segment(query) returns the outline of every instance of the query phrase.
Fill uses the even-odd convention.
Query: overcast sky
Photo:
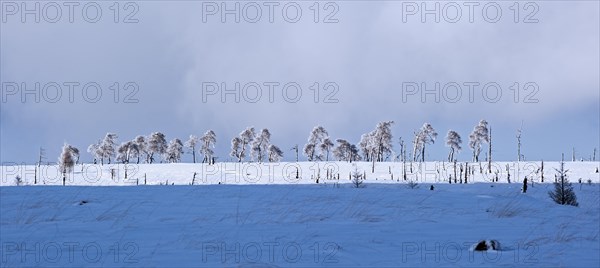
[[[109,132],[118,133],[120,143],[156,131],[165,132],[167,139],[179,138],[185,141],[190,134],[200,135],[210,128],[217,133],[217,155],[220,161],[227,160],[231,139],[248,126],[271,129],[273,143],[284,149],[287,160],[294,159],[290,147],[305,144],[312,127],[323,125],[333,139],[344,138],[357,144],[361,134],[371,131],[379,121],[394,120],[395,150],[399,136],[410,142],[413,132],[425,122],[430,122],[439,134],[438,142],[428,148],[427,159],[444,160],[449,152],[443,141],[449,128],[463,136],[463,148],[458,160],[469,160],[468,136],[480,119],[487,119],[493,130],[495,160],[516,160],[516,130],[523,125],[522,152],[528,160],[558,160],[563,152],[570,157],[573,146],[579,157],[589,158],[600,143],[600,104],[599,5],[597,1],[569,1],[535,2],[535,7],[502,2],[484,9],[485,2],[477,2],[469,19],[470,7],[459,1],[456,7],[440,1],[440,22],[428,14],[422,22],[420,2],[410,2],[376,1],[323,2],[317,7],[311,2],[269,4],[240,2],[240,23],[230,13],[222,23],[220,2],[178,1],[146,1],[127,6],[122,1],[117,9],[111,1],[87,7],[87,16],[82,15],[84,1],[73,7],[72,23],[69,17],[69,7],[60,2],[61,16],[56,18],[57,7],[40,1],[40,23],[35,23],[35,15],[21,13],[23,7],[2,1],[0,76],[2,84],[0,155],[2,162],[36,162],[39,147],[46,148],[48,162],[55,162],[64,142],[70,143],[85,152],[88,146]],[[239,95],[227,94],[223,103],[221,92],[203,91],[203,85],[224,83],[227,90],[235,90],[236,81],[243,87]],[[442,87],[439,94],[411,95],[403,85],[423,85],[433,91],[437,81]],[[262,85],[262,95],[257,96],[253,82]],[[292,87],[283,88],[288,83],[301,86],[301,95]],[[62,95],[57,97],[53,82],[61,85]],[[93,22],[95,7],[102,11],[102,15]],[[41,83],[38,93],[22,94],[27,90],[35,92],[35,83]],[[275,84],[271,100],[266,83]],[[466,84],[474,84],[472,101]],[[75,84],[72,99],[66,84]],[[462,95],[457,97],[455,83],[461,85]],[[89,153],[82,153],[83,161],[92,161]],[[93,82],[102,87],[97,97]],[[262,11],[261,17],[256,18],[257,5]],[[235,2],[229,1],[226,8],[233,9]],[[303,13],[296,19],[295,8]],[[269,6],[274,10],[270,23]],[[503,13],[498,18],[495,12],[497,8]],[[436,2],[427,2],[430,9]]]

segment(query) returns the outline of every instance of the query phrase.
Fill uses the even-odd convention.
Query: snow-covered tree
[[[175,163],[180,162],[181,158],[182,153],[183,155],[183,144],[181,140],[177,138],[175,138],[169,142],[169,144],[166,150],[165,159],[167,161],[170,163]]]
[[[427,144],[433,144],[438,135],[434,128],[432,127],[430,123],[424,123],[420,130],[416,133],[413,142],[414,147],[413,148],[413,161],[417,161],[420,156],[420,161],[423,162],[425,161],[425,148]]]
[[[246,156],[244,155],[242,155],[242,151],[241,146],[242,142],[240,138],[238,137],[234,137],[231,142],[231,147],[230,156],[235,158],[238,159],[238,162],[241,162],[241,159]]]
[[[138,146],[135,142],[135,139],[134,141],[130,141],[122,143],[118,148],[117,153],[117,160],[122,162],[123,163],[129,163],[132,156],[133,157],[138,157],[140,152]]]
[[[149,163],[153,163],[154,161],[154,155],[163,155],[166,153],[167,149],[167,142],[164,134],[160,132],[154,132],[149,136],[148,141],[148,145],[147,149],[149,154]]]
[[[75,164],[78,164],[79,159],[80,155],[79,149],[73,146],[69,145],[68,145],[69,147],[68,148],[71,152],[72,157],[74,158]]]
[[[213,148],[215,148],[215,145],[217,141],[216,137],[216,133],[212,130],[207,130],[204,134],[200,139],[201,143],[201,152],[204,156],[203,161],[203,163],[207,163],[212,164],[213,162],[213,157],[214,153]]]
[[[251,153],[252,159],[257,161],[260,163],[262,163],[264,156],[268,154],[268,150],[270,145],[270,141],[271,135],[268,129],[262,129],[259,135],[256,136],[251,145]]]
[[[375,139],[374,137],[375,133],[372,131],[373,132],[366,133],[362,135],[361,134],[361,139],[359,143],[360,150],[362,151],[364,160],[367,161],[371,161],[374,157],[376,153],[376,147],[374,143]]]
[[[129,150],[130,142],[122,142],[120,146],[117,149],[117,153],[116,160],[121,162],[122,163],[126,163],[128,162],[129,154]]]
[[[144,155],[146,163],[148,163],[150,158],[150,154],[148,150],[148,145],[146,141],[146,137],[141,135],[139,135],[132,141],[134,142],[136,146],[138,151],[137,156],[137,164],[141,163],[140,162],[140,157]]]
[[[94,164],[96,164],[98,159],[101,159],[102,157],[102,153],[100,150],[100,146],[101,142],[99,139],[97,142],[92,144],[88,146],[87,151],[93,156],[94,160]]]
[[[112,163],[111,162],[111,158],[115,156],[116,148],[116,140],[118,137],[116,134],[112,133],[107,133],[105,137],[99,147],[102,157],[101,159],[103,164],[104,157],[108,160],[108,164]]]
[[[479,157],[481,150],[481,144],[484,142],[489,143],[488,122],[485,120],[481,120],[477,126],[475,126],[472,132],[469,136],[469,146],[473,151],[473,162],[479,162]]]
[[[307,156],[308,161],[312,161],[314,160],[315,152],[315,145],[309,143],[305,145],[304,150],[304,155]]]
[[[350,161],[348,162],[356,161],[360,160],[360,155],[358,154],[358,150],[356,146],[343,139],[338,139],[335,141],[339,144],[333,149],[333,154],[335,158],[339,161]]]
[[[391,121],[384,121],[377,124],[376,128],[372,136],[373,139],[372,144],[374,146],[375,152],[374,156],[376,161],[384,161],[385,157],[383,156],[391,154],[392,150],[392,139],[393,137],[391,133],[391,125],[395,122]]]
[[[460,151],[462,149],[460,144],[462,143],[462,139],[458,133],[452,130],[449,130],[446,137],[446,145],[450,148],[450,152],[448,158],[448,162],[453,162],[455,153]]]
[[[321,144],[319,146],[322,152],[325,152],[326,157],[326,161],[329,161],[329,154],[334,145],[330,138],[325,138]]]
[[[566,205],[577,206],[579,205],[572,185],[567,178],[567,172],[569,171],[564,169],[564,157],[560,165],[560,169],[556,169],[557,173],[557,180],[554,184],[554,191],[549,191],[548,193],[552,200],[558,204],[562,205]]]
[[[311,132],[307,143],[304,148],[304,153],[307,157],[309,161],[322,160],[325,152],[330,149],[334,145],[329,146],[324,144],[324,141],[329,138],[328,132],[321,126],[316,126]]]
[[[196,163],[196,146],[198,142],[198,137],[194,135],[190,135],[188,140],[185,145],[189,150],[192,154],[193,159],[193,163]]]
[[[242,131],[239,135],[239,137],[234,137],[231,142],[231,149],[230,156],[237,158],[238,162],[242,162],[246,156],[246,152],[247,148],[251,143],[254,139],[256,135],[253,127],[249,127]]]
[[[65,185],[66,179],[66,174],[72,170],[74,166],[75,163],[73,153],[73,148],[70,144],[65,143],[63,147],[62,152],[59,158],[58,159],[59,169],[63,175],[63,185]]]
[[[283,155],[283,151],[278,147],[274,145],[270,144],[268,148],[268,161],[271,162],[278,162],[282,159]]]

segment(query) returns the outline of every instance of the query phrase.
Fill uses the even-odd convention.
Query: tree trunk
[[[491,174],[492,172],[491,166],[492,158],[492,130],[490,126],[489,130],[489,134],[488,159],[488,173]]]
[[[542,160],[541,167],[541,181],[543,184],[544,180],[544,163]]]

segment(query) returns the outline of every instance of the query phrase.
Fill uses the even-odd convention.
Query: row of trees
[[[329,160],[329,153],[332,149],[335,158],[340,161],[357,161],[362,160],[367,161],[378,162],[387,161],[394,154],[393,147],[393,138],[391,130],[394,121],[384,121],[377,124],[374,130],[361,136],[361,139],[357,146],[350,143],[346,140],[340,139],[336,140],[337,146],[333,144],[327,132],[322,126],[318,126],[313,129],[310,134],[307,143],[304,148],[304,154],[309,161]],[[430,123],[424,123],[420,129],[414,132],[413,142],[412,160],[424,162],[426,153],[426,146],[434,143],[439,135]],[[469,136],[469,146],[473,152],[473,161],[477,163],[484,143],[488,143],[488,152],[487,159],[491,162],[491,129],[486,120],[481,120],[474,128],[472,132]],[[453,162],[457,153],[461,151],[462,138],[455,130],[448,130],[446,138],[446,145],[451,148],[448,157],[448,161]],[[400,153],[396,158],[406,162],[406,155],[404,141],[400,137]]]
[[[214,149],[217,141],[217,136],[213,130],[208,130],[200,137],[191,134],[185,143],[177,138],[167,141],[166,136],[160,132],[154,132],[147,136],[140,135],[129,141],[117,143],[118,136],[114,133],[108,133],[101,139],[89,146],[87,150],[94,158],[94,163],[109,164],[115,160],[122,163],[155,163],[160,156],[164,162],[175,163],[180,162],[185,149],[190,152],[195,164],[197,151],[203,156],[202,163],[215,163]],[[387,161],[391,158],[407,161],[405,142],[400,137],[400,152],[396,156],[393,150],[393,137],[391,128],[395,121],[382,121],[376,125],[374,130],[362,135],[359,143],[355,145],[344,139],[336,139],[335,143],[323,126],[317,126],[313,128],[303,149],[303,153],[309,161],[329,161],[331,154],[337,161],[365,161],[378,162]],[[253,127],[248,127],[231,140],[231,149],[229,155],[238,162],[246,161],[249,156],[250,161],[261,162],[279,162],[283,157],[284,153],[278,146],[271,144],[271,133],[266,127],[257,133]],[[481,120],[474,128],[469,137],[469,146],[473,152],[472,156],[474,162],[478,162],[484,144],[488,144],[488,151],[487,160],[491,162],[491,129],[487,121]],[[434,143],[439,135],[430,123],[424,123],[422,127],[414,132],[412,152],[412,161],[425,161],[426,146]],[[462,150],[462,139],[459,133],[453,130],[448,130],[446,137],[446,144],[450,149],[447,160],[453,163],[456,159],[456,154]],[[65,144],[76,164],[79,158],[79,150],[71,145]],[[297,155],[298,146],[294,146]]]
[[[239,162],[244,161],[249,151],[252,160],[261,163],[267,160],[270,162],[279,162],[283,157],[283,151],[278,147],[270,143],[271,135],[269,129],[262,129],[258,135],[253,127],[248,127],[240,133],[238,137],[234,137],[231,142],[231,147],[230,156],[235,158]]]
[[[117,146],[117,135],[113,133],[107,133],[104,138],[90,145],[87,150],[94,158],[94,163],[100,162],[102,165],[106,159],[109,165],[112,159],[124,163],[129,163],[134,161],[139,164],[142,160],[147,163],[152,163],[156,161],[156,157],[161,156],[164,161],[171,163],[176,163],[181,161],[181,156],[184,152],[184,148],[188,148],[192,154],[194,163],[196,163],[196,148],[200,145],[200,152],[204,157],[202,163],[212,163],[214,153],[213,149],[216,143],[216,135],[214,131],[209,130],[200,138],[191,134],[185,145],[180,139],[176,138],[168,142],[165,135],[160,132],[154,132],[147,136],[140,135],[129,141],[123,142]]]

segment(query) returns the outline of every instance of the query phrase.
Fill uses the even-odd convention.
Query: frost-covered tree
[[[564,170],[564,157],[560,165],[560,169],[556,169],[557,173],[557,180],[554,184],[554,191],[549,191],[548,193],[551,199],[558,204],[563,205],[579,206],[572,184],[569,181],[567,175],[568,170]]]
[[[120,146],[117,149],[117,153],[116,160],[121,162],[122,163],[127,163],[129,159],[129,150],[130,142],[122,142]]]
[[[348,162],[356,161],[360,160],[360,156],[357,148],[355,145],[351,144],[346,140],[342,139],[338,139],[335,141],[339,144],[333,149],[333,154],[336,159],[340,161],[350,161]]]
[[[246,156],[244,155],[242,155],[242,151],[241,146],[242,142],[240,138],[238,137],[234,137],[231,142],[231,147],[230,156],[235,158],[238,159],[238,162],[241,162],[241,159]]]
[[[73,146],[69,145],[68,149],[71,151],[71,154],[74,159],[76,165],[77,164],[78,164],[79,159],[80,155],[79,149]]]
[[[364,160],[366,161],[370,161],[375,157],[376,151],[376,147],[374,143],[375,139],[374,137],[375,133],[374,132],[370,132],[362,135],[359,144],[360,150],[362,151]]]
[[[380,162],[385,160],[392,152],[392,142],[391,125],[395,122],[391,121],[384,121],[377,124],[375,130],[372,131],[361,136],[361,140],[359,144],[360,147],[363,152],[363,155],[366,161],[375,161]]]
[[[132,156],[133,157],[138,157],[140,152],[138,146],[135,142],[135,139],[134,141],[130,141],[122,143],[118,148],[117,153],[117,160],[122,162],[123,163],[129,163]]]
[[[424,123],[420,130],[416,132],[413,142],[413,161],[417,161],[417,159],[421,158],[420,161],[423,162],[425,161],[425,149],[427,144],[433,144],[438,135],[434,128],[432,127],[430,123]]]
[[[270,144],[268,148],[268,161],[271,162],[278,162],[282,159],[283,155],[283,151],[278,147],[274,145]]]
[[[271,135],[268,129],[262,129],[259,135],[256,136],[251,145],[251,155],[252,159],[257,161],[262,164],[264,157],[264,156],[268,154],[268,149],[270,145],[270,141]]]
[[[181,156],[183,153],[183,144],[181,140],[177,138],[175,138],[169,142],[169,144],[166,150],[165,159],[167,161],[170,163],[175,163],[180,162],[181,158]]]
[[[326,157],[326,161],[329,161],[329,154],[334,145],[330,138],[325,138],[321,144],[319,146],[322,152],[325,152]]]
[[[448,162],[453,162],[455,153],[460,151],[462,149],[461,146],[462,140],[459,134],[453,130],[449,130],[446,137],[446,145],[450,148],[450,152],[448,158]]]
[[[305,156],[307,156],[308,161],[312,161],[314,160],[315,152],[315,145],[313,144],[307,143],[304,148],[304,152],[303,152]]]
[[[98,159],[100,159],[102,158],[102,154],[100,150],[100,146],[101,142],[99,139],[97,142],[92,144],[88,146],[87,151],[93,156],[94,160],[94,164],[96,164]]]
[[[238,162],[242,162],[245,159],[247,147],[249,146],[254,139],[256,135],[255,131],[253,127],[249,127],[240,133],[238,137],[234,137],[231,142],[231,149],[230,156],[237,158]]]
[[[201,152],[204,156],[203,161],[203,163],[207,163],[212,164],[213,160],[214,151],[213,150],[217,141],[216,137],[216,133],[212,130],[207,130],[204,134],[200,139],[201,145]]]
[[[105,137],[99,147],[102,157],[102,164],[105,157],[108,161],[108,164],[112,163],[111,162],[111,158],[115,156],[116,150],[116,140],[118,137],[116,134],[112,133],[107,133]]]
[[[59,169],[63,175],[63,185],[65,185],[66,179],[66,174],[71,171],[72,171],[73,168],[75,163],[74,159],[73,152],[74,151],[72,146],[66,143],[65,143],[63,147],[62,152],[58,159]]]
[[[328,132],[321,126],[314,127],[309,136],[308,141],[304,148],[304,154],[308,157],[308,161],[323,160],[324,152],[326,152],[325,148],[329,149],[332,148],[328,145],[324,145],[324,141],[329,138]]]
[[[477,126],[475,126],[472,132],[469,136],[469,146],[473,151],[473,162],[479,162],[479,157],[481,150],[481,144],[484,142],[489,144],[488,122],[485,120],[481,120]]]
[[[196,163],[196,146],[198,142],[198,137],[194,135],[190,135],[188,140],[185,145],[189,150],[192,154],[193,159],[193,163]]]
[[[393,137],[391,133],[391,126],[395,121],[384,121],[379,123],[378,123],[372,137],[374,139],[372,143],[373,143],[376,155],[374,155],[376,161],[384,161],[385,157],[383,156],[391,154],[392,150],[392,139]]]
[[[167,149],[167,142],[164,134],[160,132],[154,132],[149,136],[148,141],[147,140],[148,145],[147,149],[149,154],[149,163],[153,163],[154,161],[154,155],[163,155],[166,153]]]
[[[145,162],[148,163],[150,159],[150,154],[148,150],[148,145],[146,141],[146,137],[141,135],[139,135],[132,141],[134,142],[136,146],[138,151],[137,156],[137,164],[141,163],[140,162],[140,157],[143,156],[145,157]]]

